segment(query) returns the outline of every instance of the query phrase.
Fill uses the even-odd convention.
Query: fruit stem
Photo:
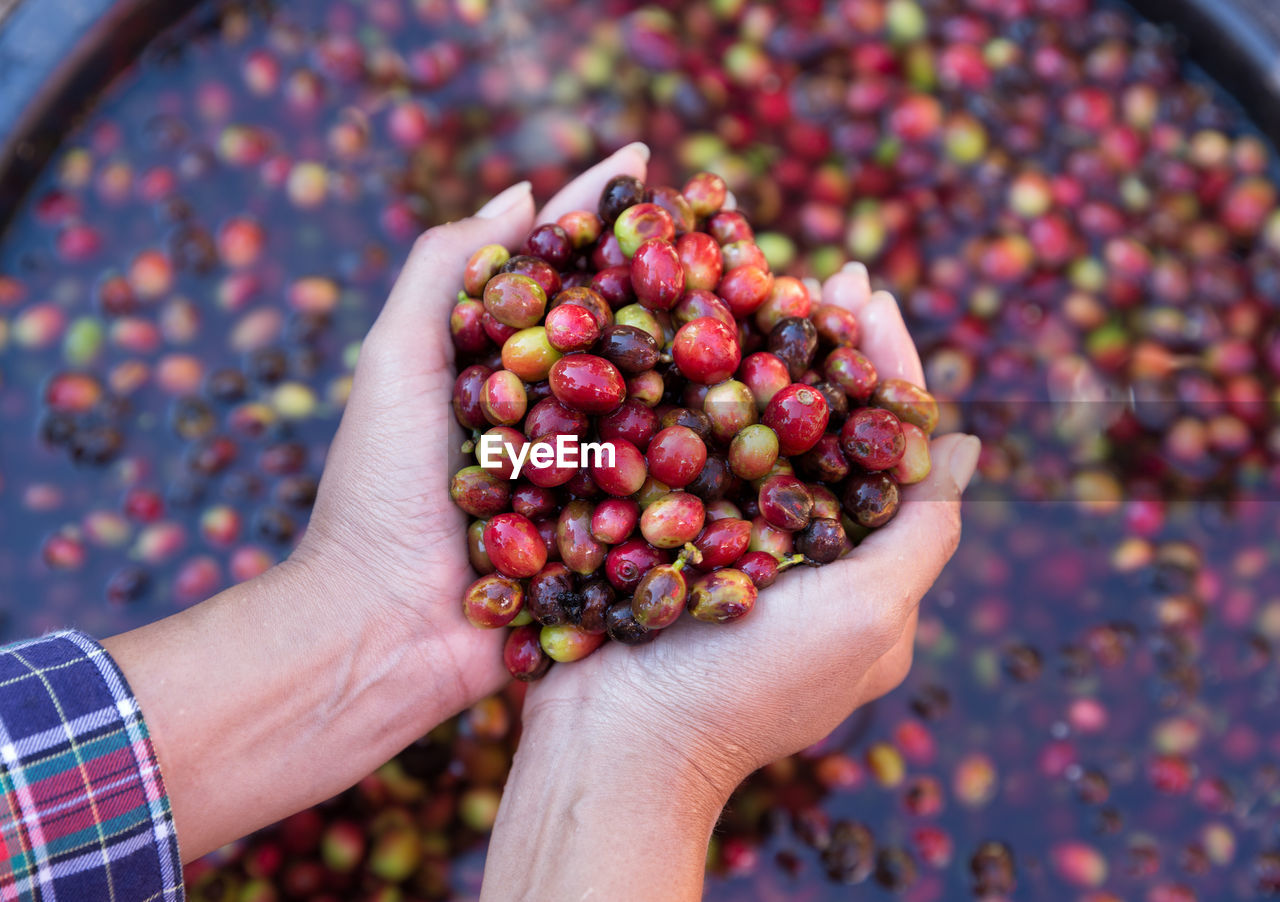
[[[779,562],[777,570],[780,572],[800,564],[808,564],[812,566],[817,566],[817,562],[812,561],[802,554],[795,554],[788,557],[782,558]]]
[[[676,562],[672,565],[677,572],[682,571],[687,563],[700,564],[703,558],[700,551],[691,543],[685,543],[683,549],[678,557]]]

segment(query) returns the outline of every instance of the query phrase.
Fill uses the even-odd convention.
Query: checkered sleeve
[[[171,812],[156,756],[139,708],[120,670],[98,642],[74,630],[0,648],[0,864],[0,902],[180,902],[184,897],[181,865]]]

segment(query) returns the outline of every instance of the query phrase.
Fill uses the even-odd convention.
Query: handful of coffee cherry
[[[470,435],[463,449],[477,460],[452,476],[451,499],[473,519],[468,531],[469,560],[480,576],[464,593],[463,612],[480,629],[510,627],[503,660],[515,679],[536,680],[555,662],[577,661],[611,640],[632,645],[651,641],[687,611],[696,620],[723,624],[749,615],[761,590],[791,566],[830,564],[897,514],[901,486],[919,482],[930,472],[929,437],[940,415],[935,398],[909,381],[880,378],[859,347],[860,325],[843,307],[816,302],[801,279],[774,275],[744,215],[725,207],[727,188],[721,177],[704,171],[678,190],[619,175],[606,185],[595,212],[580,210],[534,228],[516,256],[500,245],[483,246],[470,258],[450,323],[459,369],[452,400],[455,417]]]

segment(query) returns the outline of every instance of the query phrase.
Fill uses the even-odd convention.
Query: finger
[[[869,273],[865,264],[858,262],[849,262],[839,271],[827,279],[822,288],[822,302],[842,307],[857,315],[871,299],[872,295]]]
[[[862,337],[859,346],[875,366],[880,379],[892,378],[903,379],[925,388],[922,364],[917,350],[903,319],[897,302],[889,292],[877,290],[858,312],[858,319],[862,329]]]
[[[442,341],[447,361],[452,359],[452,344],[447,326],[448,316],[462,287],[463,272],[470,257],[478,248],[491,243],[511,247],[522,241],[532,225],[533,205],[529,182],[523,182],[509,188],[494,198],[473,217],[431,228],[417,239],[383,309],[369,335],[368,342],[409,343],[421,349],[431,335]]]
[[[890,523],[869,535],[844,559],[813,571],[818,578],[818,596],[846,602],[852,586],[864,586],[885,591],[876,603],[898,606],[904,620],[931,586],[957,547],[960,535],[960,496],[972,477],[980,448],[978,438],[955,433],[935,440],[931,444],[933,466],[926,480],[905,488],[899,513]]]
[[[576,178],[557,193],[543,208],[534,219],[537,224],[553,222],[566,213],[578,210],[596,211],[602,190],[611,179],[619,175],[631,175],[643,181],[647,171],[647,164],[650,154],[649,148],[641,142],[636,142],[622,148]]]

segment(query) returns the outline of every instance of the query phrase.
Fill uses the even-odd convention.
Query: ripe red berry
[[[672,354],[677,367],[685,377],[695,382],[710,385],[732,377],[741,361],[741,352],[736,331],[724,323],[714,319],[704,317],[685,324],[677,332],[673,341]]]
[[[826,429],[829,417],[828,407],[820,392],[804,384],[792,384],[778,392],[770,401],[761,418],[762,422],[774,430],[778,437],[780,453],[788,457],[801,454],[813,447]]]
[[[491,561],[500,573],[509,577],[522,578],[533,576],[547,563],[547,548],[536,527],[528,518],[516,513],[502,513],[490,518],[484,532],[484,544]]]

